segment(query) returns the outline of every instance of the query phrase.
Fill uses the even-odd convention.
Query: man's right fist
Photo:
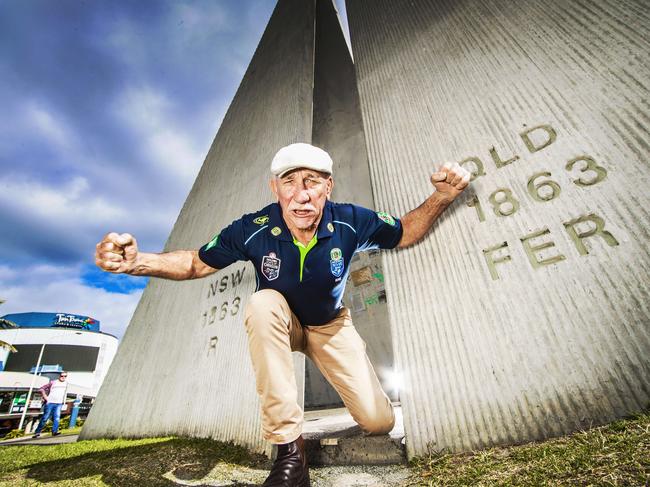
[[[134,269],[138,252],[137,243],[134,237],[128,233],[122,234],[111,232],[104,236],[101,242],[96,245],[95,261],[97,266],[106,271],[114,273],[129,273]]]

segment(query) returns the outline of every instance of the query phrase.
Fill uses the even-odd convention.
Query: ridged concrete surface
[[[256,451],[270,453],[270,447],[262,440],[258,402],[243,322],[243,308],[256,283],[250,264],[238,263],[208,278],[191,282],[179,282],[151,279],[139,304],[83,431],[83,438],[114,436],[149,436],[171,434],[213,438],[244,445]],[[216,232],[244,213],[256,210],[272,201],[268,185],[270,161],[278,148],[293,142],[311,140],[312,114],[314,21],[314,1],[280,0],[164,249],[195,249],[211,239]],[[301,388],[304,380],[304,356],[296,355],[296,374]],[[136,233],[134,229],[114,229]]]
[[[319,0],[317,4],[314,76],[313,143],[329,152],[334,161],[334,179],[333,200],[339,202],[350,202],[370,208],[374,207],[360,105],[353,63],[332,0]],[[365,278],[349,279],[343,301],[351,310],[355,327],[367,345],[367,352],[382,383],[387,385],[393,366],[392,344],[383,281],[381,257],[370,252],[354,256],[351,266],[351,276],[365,273]],[[306,360],[306,384],[305,403],[306,407],[340,405],[344,403],[311,361]]]
[[[523,2],[500,0],[431,1],[417,0],[347,0],[347,6],[376,206],[400,215],[417,206],[431,191],[428,175],[442,163],[478,158],[484,169],[460,201],[455,202],[420,245],[387,255],[385,274],[397,367],[405,373],[405,384],[401,394],[409,457],[440,449],[463,450],[548,437],[611,420],[646,406],[650,398],[649,220],[648,101],[650,16],[648,2],[622,0]],[[498,189],[509,189],[519,204],[499,204],[507,194],[493,196],[496,214],[489,197]],[[551,179],[560,189],[549,183],[538,190],[533,186]],[[589,156],[596,170],[586,170]],[[465,166],[477,171],[476,159]],[[529,183],[532,175],[549,172]],[[600,227],[591,238],[583,235]],[[524,131],[544,125],[527,135]]]

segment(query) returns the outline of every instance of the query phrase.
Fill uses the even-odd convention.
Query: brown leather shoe
[[[285,444],[278,445],[278,453],[269,475],[263,484],[263,487],[310,487],[309,470],[305,453],[304,440],[300,435],[295,441]]]

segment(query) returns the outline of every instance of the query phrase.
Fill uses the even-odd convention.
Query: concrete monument
[[[427,177],[444,162],[457,162],[474,172],[470,190],[446,212],[423,242],[405,251],[366,256],[356,264],[346,296],[362,335],[372,341],[376,362],[402,373],[406,382],[401,392],[409,456],[446,448],[456,451],[545,438],[613,420],[647,405],[650,398],[650,242],[648,141],[650,14],[645,1],[548,2],[383,0],[347,2],[354,61],[352,65],[331,0],[280,0],[165,248],[197,248],[233,219],[268,203],[268,165],[276,149],[294,141],[312,142],[328,150],[338,165],[334,199],[362,204],[400,215],[419,204],[431,190]],[[258,407],[240,311],[255,286],[252,268],[238,263],[200,282],[150,280],[83,432],[83,437],[177,434],[231,440],[262,452],[268,447],[261,441]],[[337,401],[308,366],[305,405],[321,405]],[[299,384],[305,377],[303,356],[295,356]]]

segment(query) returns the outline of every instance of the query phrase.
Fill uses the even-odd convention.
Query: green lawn
[[[130,486],[215,485],[259,485],[266,475],[271,462],[265,457],[254,455],[239,447],[210,440],[171,438],[95,440],[49,446],[0,446],[0,486],[34,485],[69,486]],[[409,485],[434,486],[650,486],[650,410],[642,414],[601,427],[548,441],[461,454],[438,453],[414,460],[410,465],[412,476]]]
[[[251,454],[243,448],[210,440],[175,438],[171,437],[133,440],[122,439],[106,440],[93,440],[48,446],[33,445],[0,447],[0,486],[28,485],[77,486],[166,486],[177,485],[172,478],[191,481],[202,478],[211,471],[213,479],[216,469],[226,478],[232,478],[232,471],[258,469],[258,479],[271,465],[265,457]]]
[[[472,453],[460,454],[437,453],[424,458],[416,459],[410,463],[418,471],[419,485],[444,486],[596,486],[650,486],[650,411],[640,414],[600,427],[568,436],[545,441],[509,447],[499,447]]]

